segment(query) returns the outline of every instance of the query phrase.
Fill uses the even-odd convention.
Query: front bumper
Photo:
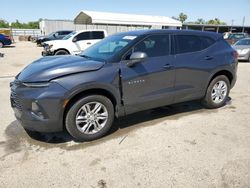
[[[250,54],[248,53],[246,54],[239,54],[238,59],[239,60],[249,60],[249,58]]]
[[[45,56],[50,56],[54,55],[54,53],[48,50],[46,50],[42,51],[42,54],[40,55]]]
[[[10,98],[12,107],[14,111],[16,118],[21,124],[24,128],[29,130],[41,132],[58,132],[63,130],[63,115],[64,109],[63,107],[64,97],[67,90],[61,86],[57,83],[53,82],[47,87],[39,88],[30,88],[22,85],[19,81],[11,82],[11,94]],[[39,107],[39,111],[34,111],[32,104],[35,104]]]

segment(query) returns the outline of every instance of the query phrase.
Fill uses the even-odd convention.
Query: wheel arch
[[[233,74],[228,70],[222,70],[215,72],[210,79],[208,84],[207,87],[208,87],[212,80],[218,76],[222,75],[226,76],[229,80],[230,84],[231,84],[234,78]]]
[[[85,96],[92,95],[101,95],[106,97],[111,100],[112,104],[113,104],[116,116],[118,117],[120,114],[123,115],[122,112],[123,111],[119,112],[118,113],[119,109],[118,111],[119,102],[119,98],[114,94],[110,91],[106,89],[100,88],[91,88],[86,90],[80,91],[76,93],[69,98],[67,103],[65,107],[64,106],[63,117],[63,126],[65,129],[65,119],[68,111],[73,104],[81,98]]]
[[[65,51],[69,54],[71,54],[68,49],[64,48],[58,48],[60,49],[56,49],[54,52],[54,54],[60,50],[64,50]]]

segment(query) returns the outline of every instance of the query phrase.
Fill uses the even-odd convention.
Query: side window
[[[92,39],[103,39],[104,37],[104,32],[102,31],[93,31],[92,34]]]
[[[204,49],[209,47],[215,43],[215,39],[214,41],[212,38],[204,36],[200,37],[201,41],[202,39],[203,47]]]
[[[79,41],[86,40],[90,40],[91,38],[91,32],[84,32],[82,33],[81,33],[76,36],[78,42]]]
[[[201,51],[203,49],[203,45],[201,40],[200,37],[191,35],[176,35],[176,53],[179,54],[183,53],[194,52]]]
[[[58,36],[63,35],[63,32],[61,30],[59,33],[58,31]]]
[[[153,35],[155,36],[151,36],[145,39],[139,43],[133,48],[133,52],[142,52],[146,53],[148,57],[152,57],[163,56],[169,55],[170,51],[170,39],[169,35]]]
[[[67,31],[63,31],[59,34],[62,35],[67,35],[71,32]]]

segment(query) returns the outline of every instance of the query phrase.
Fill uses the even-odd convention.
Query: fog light
[[[40,107],[39,106],[36,102],[32,102],[32,114],[33,114],[43,119],[45,118],[42,112],[41,111]]]
[[[32,111],[37,112],[39,111],[39,107],[36,102],[32,102]]]

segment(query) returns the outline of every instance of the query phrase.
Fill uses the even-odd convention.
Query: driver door
[[[170,35],[166,34],[161,34],[159,35],[153,35],[148,37],[136,45],[125,55],[125,59],[120,64],[121,68],[122,90],[123,98],[125,109],[127,114],[143,110],[149,109],[166,105],[172,103],[174,98],[173,94],[175,77],[174,58],[170,53]],[[134,52],[143,52],[147,54],[147,58],[141,62],[136,64],[132,67],[127,66],[130,55]]]

